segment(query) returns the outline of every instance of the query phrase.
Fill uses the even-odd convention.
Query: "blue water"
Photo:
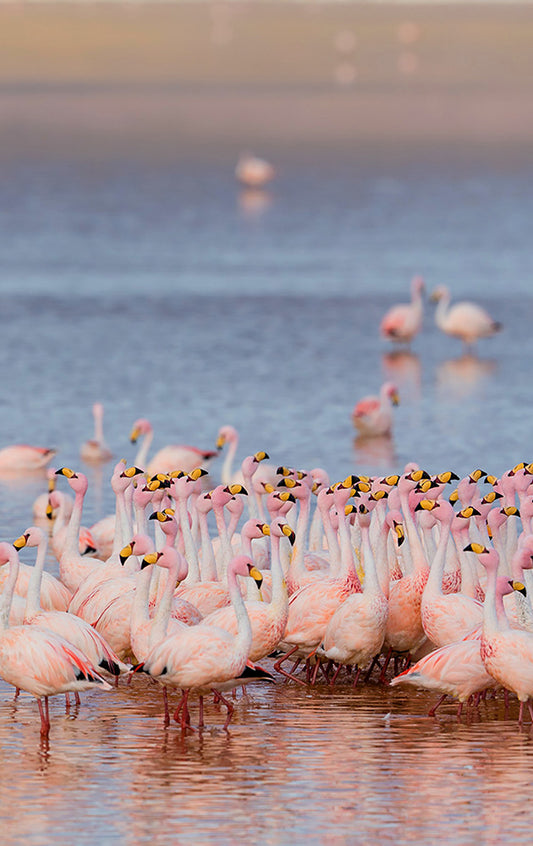
[[[477,164],[476,160],[386,164],[337,158],[322,151],[315,165],[281,160],[278,178],[267,194],[244,196],[233,182],[232,162],[62,164],[23,161],[0,168],[0,446],[23,441],[58,448],[57,463],[86,471],[91,483],[83,520],[87,524],[112,510],[108,464],[99,471],[81,464],[79,446],[92,432],[91,404],[104,402],[106,437],[117,458],[135,459],[128,435],[135,418],[149,416],[155,429],[154,449],[173,441],[213,448],[220,425],[231,423],[240,431],[239,458],[264,448],[273,462],[304,468],[323,466],[335,480],[355,471],[387,474],[413,459],[432,472],[451,469],[462,475],[478,466],[497,475],[520,460],[531,461],[532,266],[533,164]],[[451,708],[437,721],[427,721],[428,695],[369,686],[360,693],[298,690],[282,685],[254,692],[250,703],[240,706],[230,735],[220,731],[221,715],[210,707],[208,734],[181,739],[175,729],[162,730],[160,694],[143,686],[85,697],[79,713],[66,718],[59,698],[53,705],[50,747],[39,745],[35,705],[27,697],[13,707],[9,688],[0,686],[1,777],[5,801],[0,815],[9,843],[88,843],[267,842],[347,843],[379,838],[380,842],[502,842],[529,843],[532,819],[523,789],[531,772],[531,736],[503,714],[500,703],[488,703],[470,722],[458,723]],[[390,305],[407,297],[413,274],[423,274],[428,289],[447,283],[454,299],[473,298],[505,325],[500,335],[481,342],[474,356],[465,356],[458,341],[442,335],[433,324],[433,307],[427,302],[424,327],[409,351],[395,355],[377,333],[381,316]],[[349,414],[360,396],[376,392],[385,377],[397,380],[401,397],[391,440],[357,443]],[[32,522],[31,503],[45,483],[41,479],[0,481],[0,538],[13,539]],[[30,794],[33,798],[25,813],[12,814]]]

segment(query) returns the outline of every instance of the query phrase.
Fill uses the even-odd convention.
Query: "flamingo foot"
[[[429,710],[428,715],[429,716],[434,717],[437,710],[447,697],[447,694],[443,694],[439,699],[435,705]]]

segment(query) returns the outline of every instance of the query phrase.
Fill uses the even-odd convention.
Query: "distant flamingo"
[[[200,466],[204,466],[218,455],[216,451],[198,449],[197,447],[185,445],[169,445],[159,450],[148,463],[147,460],[148,453],[153,437],[153,427],[149,420],[142,418],[134,422],[130,437],[130,441],[135,444],[142,435],[143,439],[135,460],[136,465],[146,470],[150,476],[160,472],[165,473],[175,470],[181,470],[186,473],[190,473],[194,469]]]
[[[470,348],[478,339],[489,337],[501,330],[502,324],[494,320],[483,307],[469,301],[463,301],[450,306],[450,294],[447,286],[441,285],[434,290],[431,296],[432,300],[438,302],[435,314],[435,322],[438,328],[445,333],[462,340],[466,348]]]
[[[422,276],[414,276],[411,283],[411,302],[395,305],[386,313],[381,322],[380,331],[383,337],[394,342],[403,343],[410,343],[420,330],[422,325],[423,311],[422,295],[425,286]]]
[[[240,183],[250,188],[259,188],[264,186],[274,178],[275,174],[275,169],[269,162],[250,153],[241,153],[238,160],[235,170],[235,176]]]
[[[0,449],[0,474],[32,472],[43,470],[49,463],[57,452],[56,450],[23,444],[16,444]]]
[[[110,690],[110,686],[96,669],[78,649],[63,638],[46,629],[35,626],[20,626],[8,627],[7,622],[17,576],[19,559],[16,549],[10,544],[2,542],[0,546],[0,564],[9,563],[10,572],[8,582],[0,599],[0,677],[16,688],[27,691],[37,698],[41,719],[41,735],[48,736],[50,727],[48,700],[49,696],[72,691],[78,692],[92,688]]]
[[[83,443],[80,449],[80,455],[83,460],[90,463],[101,463],[106,462],[112,459],[112,453],[105,440],[103,432],[103,421],[104,409],[102,403],[96,402],[92,407],[94,422],[94,435],[93,439],[88,440]]]
[[[400,403],[396,384],[386,381],[381,388],[379,396],[367,396],[358,401],[352,412],[352,422],[363,437],[370,437],[388,435],[392,432],[393,421],[392,408]]]

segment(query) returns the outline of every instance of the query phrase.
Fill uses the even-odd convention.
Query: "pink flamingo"
[[[201,465],[205,467],[208,463],[217,456],[217,451],[203,450],[193,446],[183,445],[169,445],[160,449],[148,463],[147,460],[148,453],[153,437],[153,428],[151,422],[144,418],[140,418],[134,423],[130,436],[130,441],[135,444],[142,435],[143,439],[135,460],[136,465],[145,469],[150,476],[160,473],[166,473],[176,470],[181,470],[187,474]]]
[[[379,396],[367,396],[358,401],[352,412],[352,422],[362,436],[367,437],[390,435],[393,423],[392,407],[399,404],[398,390],[395,384],[390,382],[385,382],[381,388]]]
[[[0,474],[10,474],[41,471],[48,465],[57,452],[55,449],[44,448],[25,444],[15,444],[0,449]]]
[[[362,559],[365,574],[363,592],[351,594],[335,611],[326,628],[321,648],[326,658],[340,664],[357,667],[354,685],[356,685],[362,668],[380,652],[383,644],[388,613],[388,600],[382,590],[370,541],[370,526],[372,511],[377,503],[371,496],[358,507],[358,518],[361,530],[362,544]]]
[[[77,648],[60,636],[46,629],[35,626],[21,626],[7,627],[8,616],[18,572],[18,553],[12,545],[2,542],[0,546],[0,563],[9,563],[10,573],[8,582],[0,600],[0,677],[16,688],[27,691],[37,699],[41,718],[41,735],[48,736],[50,728],[48,697],[62,693],[78,692],[92,688],[109,690],[111,687],[81,652]]]
[[[386,313],[381,322],[380,329],[381,335],[388,340],[400,343],[410,343],[420,330],[422,325],[423,311],[423,305],[422,294],[425,287],[423,278],[419,276],[414,276],[411,283],[411,303],[399,304],[394,306]]]
[[[105,440],[103,429],[103,422],[104,408],[102,404],[98,402],[93,404],[94,432],[94,437],[86,441],[81,445],[80,454],[83,461],[90,463],[103,463],[112,459],[112,453]]]
[[[228,682],[233,688],[238,684],[237,680],[245,669],[252,640],[252,630],[244,602],[237,581],[237,576],[252,577],[260,587],[262,579],[252,560],[242,555],[232,559],[228,568],[228,585],[231,599],[238,622],[238,632],[236,636],[219,627],[202,624],[190,628],[168,638],[153,647],[145,661],[137,667],[166,686],[185,690],[183,705],[184,712],[190,690],[202,693],[211,689],[219,689]],[[227,717],[223,728],[229,726],[234,706],[219,693],[220,697],[227,709]]]
[[[470,349],[478,339],[492,336],[502,329],[502,324],[496,321],[481,306],[469,301],[463,301],[450,306],[450,294],[447,286],[441,285],[433,291],[430,299],[438,303],[435,314],[435,323],[442,332],[462,340],[466,349]]]
[[[270,602],[251,600],[246,601],[246,608],[252,629],[252,642],[249,653],[249,660],[256,662],[269,655],[277,646],[285,630],[288,613],[288,596],[279,555],[280,538],[287,537],[290,543],[294,543],[295,535],[291,527],[280,518],[276,518],[271,522],[270,531],[272,546],[272,597]],[[238,629],[238,620],[233,606],[227,606],[214,612],[203,620],[205,624],[221,627],[235,635]]]
[[[421,607],[422,624],[427,637],[437,648],[462,639],[480,623],[483,615],[483,607],[481,603],[460,593],[443,593],[444,570],[448,553],[451,527],[455,514],[451,505],[445,500],[423,500],[417,505],[415,510],[431,510],[440,524],[440,535],[436,554],[432,562],[430,572],[422,594]]]
[[[37,547],[37,555],[27,592],[24,623],[48,629],[63,637],[78,648],[94,666],[115,676],[128,671],[129,667],[122,663],[103,638],[90,625],[80,618],[64,611],[46,611],[41,608],[40,595],[44,564],[47,552],[47,537],[39,527],[31,526],[13,543],[14,547],[18,550],[26,546]]]
[[[529,632],[510,628],[503,606],[503,598],[497,595],[497,573],[499,561],[498,552],[493,548],[488,548],[476,543],[467,545],[466,550],[476,553],[480,562],[485,568],[487,575],[486,596],[484,606],[483,631],[481,641],[481,657],[489,674],[505,688],[515,693],[520,703],[519,723],[523,722],[523,709],[526,702],[533,721],[533,707],[531,701],[533,694],[533,635]]]
[[[247,152],[240,153],[235,169],[235,177],[241,184],[249,188],[262,188],[275,177],[275,169],[269,162],[262,158]]]

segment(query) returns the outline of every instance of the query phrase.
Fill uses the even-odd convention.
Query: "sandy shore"
[[[359,146],[401,149],[410,145],[476,147],[482,150],[528,150],[533,140],[533,5],[461,4],[340,4],[261,2],[225,3],[208,2],[48,4],[6,3],[0,6],[0,108],[2,141],[0,155],[143,156],[218,155],[242,146],[310,152],[330,145],[348,151]]]

